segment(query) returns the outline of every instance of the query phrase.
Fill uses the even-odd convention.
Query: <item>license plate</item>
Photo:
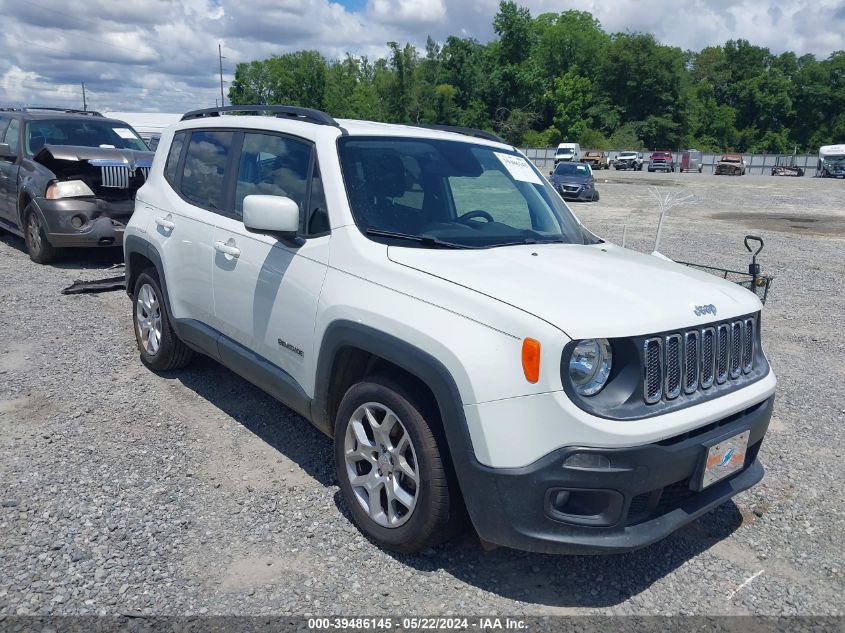
[[[746,431],[724,440],[708,448],[701,487],[704,488],[742,469],[744,465],[750,431]]]

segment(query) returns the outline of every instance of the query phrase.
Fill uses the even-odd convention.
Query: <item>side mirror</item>
[[[9,144],[5,143],[0,143],[0,159],[5,160],[16,159],[16,154],[12,152]]]
[[[295,238],[299,230],[300,212],[298,204],[288,197],[268,195],[249,195],[244,198],[243,205],[243,223],[247,229],[254,232],[275,234],[282,239],[288,239]]]

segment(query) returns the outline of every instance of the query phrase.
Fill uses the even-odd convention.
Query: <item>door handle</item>
[[[240,249],[236,248],[234,240],[229,239],[226,243],[219,241],[214,241],[214,247],[217,252],[223,253],[234,258],[239,257],[240,253]]]
[[[171,219],[173,215],[169,214],[165,217],[159,217],[155,218],[155,223],[159,226],[166,229],[172,230],[176,227],[175,223]]]

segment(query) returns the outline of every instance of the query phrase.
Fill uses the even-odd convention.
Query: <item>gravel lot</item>
[[[199,361],[189,369],[158,377],[142,367],[134,347],[129,302],[124,293],[66,297],[58,292],[76,278],[100,278],[119,257],[108,253],[74,254],[53,267],[31,264],[19,239],[4,235],[0,244],[0,572],[0,615],[39,613],[262,614],[658,614],[843,614],[845,590],[843,452],[845,408],[845,293],[845,183],[830,180],[600,172],[601,202],[573,206],[589,227],[612,241],[620,241],[624,224],[630,247],[650,251],[657,222],[650,185],[664,193],[683,185],[696,201],[669,214],[661,249],[667,256],[744,269],[747,262],[741,236],[753,232],[767,239],[761,264],[777,276],[764,315],[764,345],[780,382],[775,415],[760,457],[768,471],[763,483],[658,544],[636,553],[611,557],[552,557],[505,550],[483,551],[472,534],[419,556],[396,556],[378,549],[359,535],[339,501],[328,440],[290,411],[213,361]]]

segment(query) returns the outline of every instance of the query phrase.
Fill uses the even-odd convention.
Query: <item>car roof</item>
[[[514,150],[513,146],[482,138],[445,130],[407,125],[352,119],[336,119],[338,127],[319,125],[299,119],[270,116],[246,116],[221,113],[220,116],[211,116],[184,120],[174,126],[176,131],[181,130],[216,127],[266,130],[292,134],[312,139],[325,130],[334,130],[337,136],[374,136],[448,140],[488,146],[498,149]]]
[[[8,115],[30,120],[69,120],[102,121],[110,123],[114,123],[127,124],[123,121],[101,116],[101,115],[67,112],[59,110],[0,110],[0,115]]]

